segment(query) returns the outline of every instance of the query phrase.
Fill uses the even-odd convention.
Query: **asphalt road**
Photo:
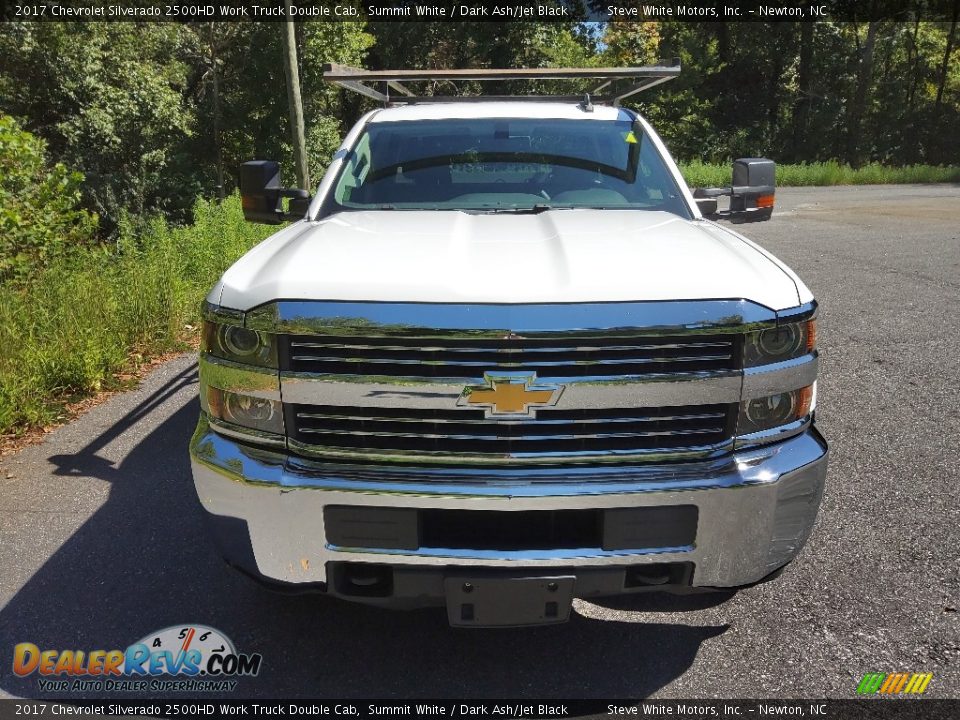
[[[0,695],[37,696],[36,680],[14,678],[10,664],[14,643],[31,642],[43,648],[122,649],[151,631],[189,621],[223,629],[241,651],[263,653],[261,676],[243,681],[237,695],[253,697],[493,697],[562,698],[851,697],[863,672],[933,671],[928,696],[960,697],[960,348],[960,186],[903,186],[781,190],[774,220],[742,229],[797,270],[819,298],[821,363],[818,421],[833,449],[827,487],[817,529],[800,557],[779,580],[720,601],[652,596],[608,603],[578,602],[567,625],[521,630],[452,630],[442,609],[395,613],[314,597],[283,597],[268,593],[223,565],[207,540],[190,476],[186,448],[198,411],[194,358],[184,357],[159,368],[135,391],[116,396],[34,447],[0,461]]]

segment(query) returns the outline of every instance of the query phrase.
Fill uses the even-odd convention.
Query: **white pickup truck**
[[[248,220],[291,223],[238,260],[208,294],[200,366],[201,417],[190,447],[196,490],[222,552],[231,565],[274,587],[394,607],[445,606],[451,624],[483,626],[563,622],[574,599],[656,590],[688,592],[744,587],[775,577],[797,554],[813,528],[827,473],[827,445],[814,426],[817,367],[815,300],[789,267],[729,227],[704,217],[717,214],[717,195],[729,195],[729,220],[769,219],[773,204],[773,167],[767,160],[736,161],[732,187],[692,195],[663,143],[642,116],[600,98],[461,100],[412,96],[402,75],[331,68],[331,78],[386,99],[351,129],[314,194],[280,188],[276,162],[246,163],[240,191]],[[657,78],[649,67],[615,77]]]

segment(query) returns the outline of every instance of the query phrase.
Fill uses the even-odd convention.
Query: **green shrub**
[[[92,240],[97,223],[97,217],[79,208],[82,174],[70,171],[60,163],[48,165],[44,141],[21,129],[11,117],[0,114],[0,281],[27,278],[55,258]]]
[[[31,426],[47,423],[57,416],[65,399],[85,395],[115,384],[114,375],[130,363],[131,354],[148,355],[182,347],[189,334],[185,326],[198,326],[200,302],[226,267],[270,232],[269,228],[244,223],[238,197],[230,197],[221,205],[200,200],[195,207],[195,223],[186,227],[170,227],[160,221],[145,222],[134,231],[125,226],[115,247],[95,248],[55,258],[29,282],[0,284],[0,432],[17,432]]]

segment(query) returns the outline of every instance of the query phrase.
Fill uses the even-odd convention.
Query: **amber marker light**
[[[201,351],[209,352],[216,347],[216,335],[218,326],[210,321],[204,320],[202,325],[201,344]]]
[[[223,419],[224,415],[224,394],[221,389],[207,386],[207,404],[210,415],[218,419]]]
[[[806,324],[806,348],[807,352],[811,352],[816,348],[817,340],[817,328],[816,319],[809,319]]]
[[[798,420],[805,417],[810,413],[813,394],[813,386],[811,385],[796,390],[797,394],[795,415]]]

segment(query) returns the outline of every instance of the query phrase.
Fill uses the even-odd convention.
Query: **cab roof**
[[[582,104],[565,102],[531,101],[481,101],[455,102],[427,102],[389,107],[375,112],[368,122],[389,122],[423,120],[499,118],[564,119],[591,121],[633,120],[635,116],[622,108],[596,104],[591,110],[584,110]]]

